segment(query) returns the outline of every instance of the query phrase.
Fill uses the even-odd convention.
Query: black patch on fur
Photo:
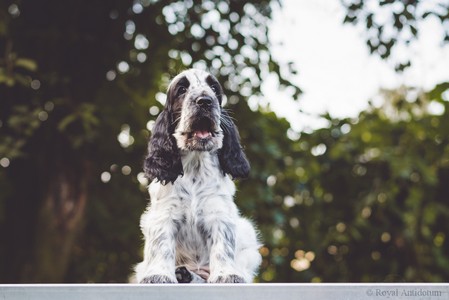
[[[204,241],[210,241],[212,236],[211,231],[209,228],[206,228],[205,224],[201,222],[201,223],[198,224],[198,230]]]
[[[245,283],[244,279],[241,277],[237,275],[230,275],[228,276],[219,276],[216,281],[212,282],[215,283]]]
[[[222,104],[222,100],[223,90],[217,79],[212,75],[210,75],[206,78],[206,82],[211,88],[214,92],[218,100],[220,105]]]
[[[165,234],[162,234],[158,235],[155,239],[154,237],[153,244],[153,245],[160,249],[167,239],[167,238]]]
[[[152,135],[149,142],[148,149],[148,155],[145,159],[144,166],[144,170],[147,178],[151,181],[157,179],[164,185],[170,182],[172,183],[181,175],[183,175],[183,169],[179,151],[176,141],[173,135],[175,129],[178,121],[182,107],[182,99],[185,93],[182,92],[182,89],[188,89],[190,83],[184,75],[176,81],[171,83],[167,93],[167,101],[164,109],[158,117],[152,131]]]
[[[170,251],[167,251],[163,253],[163,258],[166,260],[164,261],[170,260],[174,258],[174,254]]]
[[[181,222],[184,226],[187,222],[187,216],[184,214],[182,217]]]
[[[187,189],[184,185],[181,185],[180,188],[181,190],[180,191],[183,196],[185,196],[189,197],[190,195],[189,191]]]
[[[223,146],[218,152],[218,154],[220,165],[224,174],[230,174],[234,178],[245,178],[249,176],[250,166],[245,154],[240,143],[240,137],[237,128],[233,122],[231,118],[226,111],[222,110],[221,123],[221,127],[223,130],[224,137],[223,140]]]
[[[221,229],[221,233],[224,237],[225,241],[225,251],[224,255],[234,260],[235,252],[235,225],[231,223],[224,223],[224,228]]]
[[[183,225],[183,219],[179,220],[173,220],[174,224],[176,228],[176,232],[179,232],[181,229]]]
[[[139,283],[151,283],[155,284],[166,283],[175,283],[174,281],[170,280],[170,278],[166,276],[162,275],[151,275],[153,276],[146,277]]]
[[[144,162],[144,169],[146,177],[151,181],[155,179],[159,180],[164,185],[169,182],[173,182],[181,175],[183,175],[183,168],[178,147],[177,147],[175,138],[173,136],[174,130],[174,126],[170,111],[164,110],[157,119],[152,131],[152,135],[149,142],[148,149],[148,154]]]
[[[175,272],[178,283],[190,283],[192,280],[193,279],[191,273],[184,267],[178,267]]]
[[[173,92],[175,97],[178,98],[182,96],[186,91],[190,85],[190,83],[188,79],[184,76],[177,81],[179,82],[174,83]],[[173,96],[172,94],[171,96]]]

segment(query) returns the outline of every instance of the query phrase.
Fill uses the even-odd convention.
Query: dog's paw
[[[175,272],[178,283],[188,283],[192,282],[192,275],[188,269],[184,267],[178,267]]]
[[[209,280],[210,283],[245,283],[245,281],[241,276],[235,275],[221,275]]]
[[[170,278],[170,277],[163,275],[152,275],[147,277],[146,277],[139,282],[143,284],[149,283],[156,284],[173,283],[177,283]]]

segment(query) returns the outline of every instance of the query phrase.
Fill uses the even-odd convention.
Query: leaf
[[[428,17],[429,15],[434,14],[434,13],[430,11],[426,11],[428,12],[423,13],[421,17],[424,19]]]
[[[372,27],[373,25],[373,13],[371,13],[365,18],[367,18],[366,25],[366,26],[368,29]]]
[[[37,69],[37,64],[34,60],[26,58],[20,58],[15,61],[15,65],[18,67],[21,67],[27,70],[32,71],[36,71]]]
[[[415,26],[411,25],[409,27],[411,31],[411,33],[414,34],[412,35],[416,37],[418,32],[417,28]]]
[[[355,23],[355,22],[357,19],[357,17],[355,16],[346,15],[343,21],[343,23]]]
[[[15,82],[14,78],[11,77],[7,75],[6,74],[3,69],[0,69],[0,84],[4,83],[6,86],[10,87],[14,86]]]
[[[67,116],[60,121],[57,127],[59,131],[63,132],[64,130],[65,132],[66,128],[78,118],[78,115],[76,114],[71,114]]]

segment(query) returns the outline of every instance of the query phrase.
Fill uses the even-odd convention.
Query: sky
[[[412,66],[401,75],[394,72],[394,64],[370,54],[363,37],[363,28],[341,23],[345,12],[339,0],[284,0],[282,8],[275,8],[273,22],[270,26],[270,40],[272,44],[272,54],[280,62],[294,61],[299,73],[292,79],[304,92],[297,101],[292,100],[288,92],[278,90],[275,77],[268,77],[262,87],[263,93],[273,111],[289,120],[293,129],[299,132],[322,127],[326,124],[316,116],[327,111],[334,117],[356,117],[358,113],[367,108],[369,100],[374,98],[381,88],[393,89],[402,85],[420,87],[428,90],[440,82],[449,81],[449,45],[442,47],[440,42],[441,34],[441,24],[430,19],[419,24],[420,38],[408,48],[402,47],[395,50],[394,55],[406,55],[412,58]]]

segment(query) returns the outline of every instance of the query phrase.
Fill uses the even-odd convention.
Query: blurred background
[[[449,4],[442,0],[352,0],[306,1],[120,0],[39,1],[0,0],[0,283],[56,282],[127,282],[134,264],[141,260],[143,244],[138,221],[149,200],[142,164],[152,127],[166,100],[165,90],[171,78],[184,69],[193,67],[207,70],[217,76],[225,89],[227,107],[232,111],[252,166],[250,178],[239,182],[236,201],[242,212],[257,222],[264,244],[260,251],[264,258],[257,282],[449,282]]]

